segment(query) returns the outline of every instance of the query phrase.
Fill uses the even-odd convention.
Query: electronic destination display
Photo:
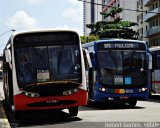
[[[146,48],[144,43],[139,43],[135,42],[137,43],[133,42],[117,42],[113,41],[115,42],[107,42],[99,43],[97,47],[99,51],[100,50],[113,49],[130,49],[134,50],[132,49],[139,50],[144,50],[145,52]]]

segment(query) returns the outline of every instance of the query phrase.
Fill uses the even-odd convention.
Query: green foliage
[[[81,42],[82,44],[93,41],[99,40],[99,37],[91,34],[88,36],[80,36],[81,40]]]
[[[121,8],[114,7],[109,11],[111,12],[106,12],[108,13],[104,12],[99,13],[102,14],[104,17],[105,18],[110,16],[113,17],[116,15],[114,14],[120,13],[124,10]]]
[[[86,27],[91,29],[93,31],[89,34],[92,34],[101,38],[123,38],[132,39],[136,39],[138,35],[138,33],[129,27],[131,27],[136,25],[138,24],[133,22],[127,21],[122,21],[122,19],[116,19],[113,21],[100,21],[93,24],[87,24]],[[119,8],[115,7],[114,9],[113,7],[109,13],[100,13],[105,16],[103,17],[109,17],[107,16],[115,17],[113,16],[117,13],[119,13],[123,11],[122,8]]]

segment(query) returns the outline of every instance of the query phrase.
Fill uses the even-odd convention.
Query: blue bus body
[[[110,100],[121,100],[125,101],[129,103],[129,105],[134,106],[136,105],[137,100],[147,100],[149,92],[149,87],[150,83],[149,76],[149,56],[148,56],[146,43],[144,41],[130,40],[114,39],[110,39],[112,40],[102,40],[91,42],[84,44],[83,43],[83,48],[87,50],[88,50],[92,64],[92,68],[88,69],[86,69],[86,73],[88,85],[88,99],[91,101],[98,102]]]

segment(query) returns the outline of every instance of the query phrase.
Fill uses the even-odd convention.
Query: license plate
[[[45,102],[49,104],[53,103],[57,103],[60,102],[56,99],[50,99]]]

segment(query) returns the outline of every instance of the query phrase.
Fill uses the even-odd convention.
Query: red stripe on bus
[[[79,90],[79,91],[73,94],[66,96],[58,96],[42,97],[34,98],[28,97],[23,94],[18,94],[14,96],[14,101],[15,109],[16,111],[21,110],[38,110],[53,109],[60,108],[64,109],[69,107],[78,106],[82,106],[87,104],[87,91],[85,90]],[[71,104],[56,106],[45,106],[29,107],[28,104],[35,103],[44,102],[44,103],[49,99],[53,100],[55,99],[59,101],[64,100],[62,101],[66,100],[70,100],[77,101],[73,104]]]
[[[152,83],[156,84],[160,84],[160,81],[152,81]]]

